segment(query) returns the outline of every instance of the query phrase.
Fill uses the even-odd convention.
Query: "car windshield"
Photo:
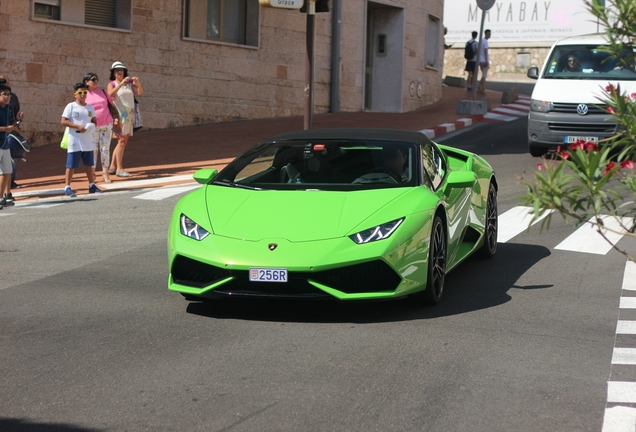
[[[413,144],[370,140],[328,140],[299,140],[261,143],[240,156],[223,169],[214,180],[213,184],[235,187],[275,190],[307,189],[353,191],[357,190],[413,186],[420,184],[416,152],[417,146]]]
[[[612,57],[597,45],[563,45],[555,47],[546,65],[543,77],[554,79],[580,79],[603,80],[613,79],[624,80],[636,80],[636,72],[634,66],[636,47],[625,48],[622,58],[618,59]]]

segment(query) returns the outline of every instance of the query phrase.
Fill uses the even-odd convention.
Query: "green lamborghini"
[[[345,301],[394,298],[412,296],[425,305],[436,305],[442,297],[446,274],[474,252],[488,259],[495,254],[497,246],[497,182],[492,167],[482,158],[469,152],[437,144],[418,132],[381,129],[329,129],[286,133],[262,141],[238,157],[219,172],[215,169],[200,169],[193,176],[202,186],[182,198],[175,207],[168,231],[169,289],[180,293],[192,301],[227,297],[332,298]]]

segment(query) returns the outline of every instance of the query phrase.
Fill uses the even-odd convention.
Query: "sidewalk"
[[[125,152],[125,169],[132,175],[126,179],[111,175],[112,184],[103,184],[100,166],[96,174],[97,184],[103,191],[177,184],[192,182],[191,174],[199,168],[212,167],[221,168],[239,154],[261,140],[280,133],[303,129],[303,116],[212,124],[163,130],[139,131],[131,137]],[[430,106],[406,113],[376,113],[366,112],[327,114],[315,114],[313,120],[313,129],[358,127],[371,128],[386,128],[422,131],[432,138],[483,120],[483,116],[466,116],[456,114],[457,101],[471,99],[471,93],[462,88],[454,87],[443,87],[443,96],[440,101]],[[19,161],[16,181],[21,187],[12,191],[17,202],[55,196],[63,196],[66,152],[55,145],[34,148],[27,156],[28,162]],[[88,193],[88,186],[83,166],[79,166],[75,173],[72,189],[79,195]],[[501,106],[501,92],[487,91],[485,97],[490,99],[491,110]]]

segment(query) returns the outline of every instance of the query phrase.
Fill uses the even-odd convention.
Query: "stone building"
[[[115,61],[123,62],[133,76],[139,76],[146,92],[140,101],[145,128],[168,128],[209,123],[284,116],[303,116],[304,110],[306,43],[306,16],[298,11],[259,6],[259,0],[1,0],[0,8],[0,73],[8,76],[26,114],[24,129],[33,146],[56,143],[61,135],[60,117],[64,106],[73,99],[72,87],[88,71],[99,74],[101,88],[107,85],[110,65]],[[440,99],[443,61],[443,0],[331,0],[329,12],[317,13],[315,23],[315,64],[314,113],[364,111],[405,112],[433,103]]]

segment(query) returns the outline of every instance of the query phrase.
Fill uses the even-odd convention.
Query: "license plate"
[[[250,268],[249,277],[250,282],[288,282],[288,274],[287,269],[275,268]]]
[[[581,136],[565,136],[564,141],[564,143],[569,144],[573,143],[577,141],[582,140],[586,142],[589,142],[598,143],[599,138],[597,137]]]

